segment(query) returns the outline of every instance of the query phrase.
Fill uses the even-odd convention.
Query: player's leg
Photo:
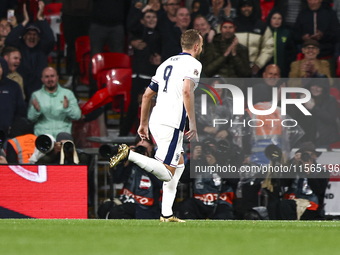
[[[142,155],[131,150],[129,148],[126,144],[121,144],[119,148],[117,155],[113,156],[110,161],[110,168],[115,167],[118,163],[127,158],[130,161],[134,163],[146,171],[151,173],[155,175],[156,177],[162,181],[169,182],[172,178],[172,173],[175,170],[171,171],[163,164],[163,163],[155,159]]]
[[[171,217],[173,214],[172,208],[174,200],[175,200],[177,190],[177,186],[180,178],[184,170],[184,160],[182,154],[179,163],[177,167],[174,175],[171,181],[163,183],[163,191],[162,202],[161,213],[163,217],[168,218],[166,217]]]
[[[127,158],[130,161],[136,164],[146,171],[151,173],[161,180],[167,182],[171,180],[175,172],[178,162],[180,158],[180,154],[182,147],[183,136],[183,132],[168,126],[158,125],[150,125],[151,134],[152,133],[158,147],[155,156],[156,159],[150,158],[135,152],[131,151],[128,146],[124,144],[120,146],[117,154],[111,158],[110,163],[111,168],[117,165],[121,161]]]

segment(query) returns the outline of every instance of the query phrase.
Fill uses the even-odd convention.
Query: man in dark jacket
[[[322,0],[318,0],[316,1],[308,1],[308,7],[300,12],[297,18],[296,22],[294,26],[294,36],[297,43],[300,44],[309,39],[317,40],[320,44],[320,52],[318,58],[328,59],[332,59],[333,53],[334,55],[335,45],[338,41],[338,35],[340,30],[340,26],[335,11],[330,7],[329,3],[323,3]],[[330,65],[332,66],[333,61],[330,61]]]
[[[21,90],[20,86],[14,81],[10,80],[7,76],[9,71],[7,63],[5,59],[0,58],[0,125],[7,134],[10,127],[11,127],[15,117],[27,117],[27,107],[24,101]]]
[[[221,24],[221,34],[217,34],[214,38],[212,43],[206,46],[206,49],[202,56],[203,71],[206,76],[211,77],[217,75],[228,78],[246,77],[250,77],[251,71],[249,65],[248,49],[244,46],[238,43],[238,39],[235,35],[235,30],[236,28],[233,22],[234,21],[230,19]]]
[[[312,115],[310,116],[306,116],[301,113],[300,115],[296,117],[300,126],[305,130],[305,135],[300,141],[308,141],[314,143],[316,147],[328,148],[330,144],[338,142],[340,139],[339,134],[337,130],[337,126],[336,121],[338,111],[337,102],[335,98],[330,94],[330,85],[329,80],[326,75],[317,74],[314,78],[310,78],[308,83],[306,87],[311,93],[311,100],[304,105]]]
[[[29,21],[29,17],[26,9],[24,7],[24,21],[12,30],[8,35],[5,41],[5,45],[15,47],[19,49],[22,57],[20,66],[18,67],[17,72],[22,76],[24,84],[24,89],[26,97],[26,101],[29,102],[32,93],[42,87],[41,76],[43,69],[48,66],[47,55],[53,50],[55,43],[55,39],[52,31],[47,21],[45,20],[43,15],[44,5],[43,1],[39,1],[39,10],[37,14],[37,22],[34,24],[28,24]]]
[[[139,103],[138,100],[138,96],[143,94],[146,87],[148,87],[151,78],[155,72],[161,60],[160,35],[155,28],[157,24],[157,16],[156,12],[150,9],[144,12],[132,6],[129,18],[130,16],[130,26],[128,27],[131,37],[131,44],[134,50],[134,54],[132,64],[133,75],[131,89],[131,99],[128,111],[123,124],[120,129],[120,135],[124,136],[128,135],[134,123],[136,123],[138,112]]]
[[[182,50],[180,43],[180,39],[182,34],[183,33],[188,29],[191,22],[190,14],[188,9],[184,7],[180,7],[176,12],[176,22],[171,24],[166,29],[162,27],[160,31],[161,35],[161,41],[162,49],[161,60],[164,61],[170,57],[180,53]]]

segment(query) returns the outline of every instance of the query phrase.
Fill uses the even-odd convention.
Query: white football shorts
[[[152,135],[157,145],[157,149],[155,154],[155,158],[159,161],[172,167],[177,167],[181,154],[184,152],[183,147],[183,132],[178,129],[168,126],[157,124],[150,124],[149,127]]]

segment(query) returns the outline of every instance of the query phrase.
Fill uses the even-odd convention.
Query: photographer
[[[160,196],[160,191],[162,187],[162,182],[152,174],[147,172],[132,162],[127,161],[127,162],[118,165],[112,176],[114,183],[124,183],[123,189],[121,190],[119,199],[115,199],[113,207],[111,202],[107,202],[101,205],[98,211],[99,218],[114,219],[156,219],[160,217],[160,208],[159,204]],[[130,149],[134,151],[149,157],[153,157],[154,153],[154,146],[151,140],[147,140],[141,141],[138,135],[135,142],[136,146],[131,146]]]
[[[41,157],[34,164],[49,164],[72,165],[77,164],[84,165],[88,165],[88,156],[80,150],[76,149],[73,142],[73,138],[70,134],[65,132],[62,132],[57,135],[56,142],[54,143],[53,150]]]
[[[304,172],[296,174],[296,178],[286,179],[272,179],[271,182],[272,183],[271,187],[266,187],[270,197],[275,198],[269,200],[268,208],[268,212],[270,219],[294,220],[298,219],[307,220],[313,220],[322,218],[323,214],[323,204],[325,192],[329,179],[329,173],[321,165],[322,169],[319,174],[315,171],[311,171],[312,167],[318,165],[316,160],[321,154],[321,152],[317,152],[314,145],[310,142],[301,143],[300,149],[296,152],[294,157],[287,164],[294,166],[298,169],[303,166]]]
[[[221,220],[228,219],[234,219],[233,206],[234,192],[238,179],[223,179],[216,173],[212,174],[208,173],[203,173],[199,178],[191,179],[189,178],[190,166],[201,165],[211,166],[216,164],[223,165],[234,164],[233,160],[235,160],[236,154],[232,160],[232,154],[229,147],[226,151],[226,148],[232,144],[226,144],[226,141],[217,142],[211,138],[207,138],[200,144],[194,144],[192,159],[187,164],[183,175],[180,181],[184,183],[192,181],[192,186],[194,197],[192,198],[188,198],[179,204],[178,207],[179,217],[185,219],[217,219]]]

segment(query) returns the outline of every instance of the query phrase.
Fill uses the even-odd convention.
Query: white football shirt
[[[200,62],[189,54],[187,53],[183,53],[169,58],[165,61],[157,68],[155,76],[152,77],[152,81],[149,87],[153,90],[157,92],[156,104],[152,111],[149,123],[152,123],[165,125],[182,130],[184,130],[186,115],[183,100],[183,83],[184,79],[191,79],[195,84],[195,88],[198,84],[202,66]]]

